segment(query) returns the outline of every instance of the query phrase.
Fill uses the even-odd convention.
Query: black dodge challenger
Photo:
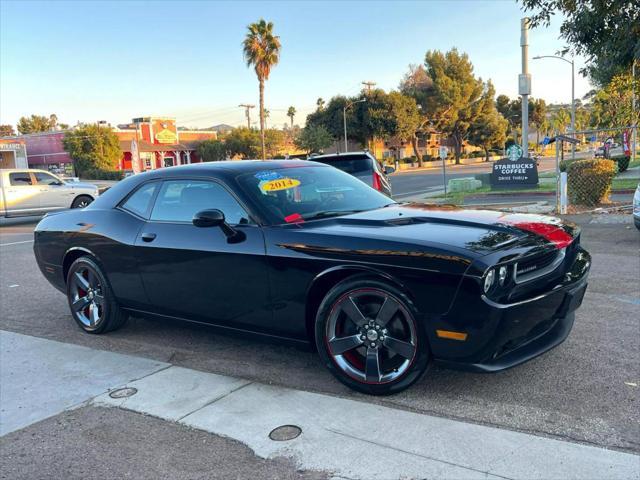
[[[551,217],[397,203],[344,172],[322,164],[293,160],[203,163],[163,169],[134,176],[118,183],[86,208],[47,215],[36,227],[34,250],[41,271],[54,286],[66,294],[73,318],[88,333],[103,333],[120,327],[130,314],[173,318],[315,345],[328,369],[348,387],[374,395],[399,392],[416,381],[432,362],[473,371],[494,372],[518,365],[556,346],[568,336],[587,285],[590,256],[581,246],[578,227]]]

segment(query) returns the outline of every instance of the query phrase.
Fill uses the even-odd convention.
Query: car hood
[[[554,217],[540,215],[509,213],[497,211],[463,209],[452,206],[436,206],[421,204],[403,204],[389,206],[374,210],[327,219],[297,224],[301,231],[393,242],[397,244],[409,244],[435,247],[439,249],[452,249],[459,253],[467,252],[472,257],[482,256],[504,249],[529,247],[563,248],[570,244],[579,233],[578,226]]]

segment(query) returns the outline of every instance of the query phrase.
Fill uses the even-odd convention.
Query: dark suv
[[[396,170],[392,167],[384,167],[371,153],[364,151],[359,152],[352,152],[311,156],[309,160],[330,165],[346,172],[361,180],[368,185],[390,197],[392,196],[391,184],[387,176]]]

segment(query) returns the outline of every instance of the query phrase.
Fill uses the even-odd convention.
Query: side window
[[[54,176],[47,173],[39,172],[35,172],[34,174],[38,185],[58,185],[61,183],[60,180],[55,177]]]
[[[10,184],[13,186],[25,186],[32,185],[31,175],[27,172],[20,172],[16,173],[9,173]]]
[[[151,202],[156,189],[158,185],[158,182],[152,182],[142,186],[137,190],[122,204],[122,208],[140,216],[144,218],[148,218],[151,207]]]
[[[249,223],[249,215],[228,191],[218,183],[206,181],[177,180],[173,181],[165,181],[161,187],[151,214],[151,220],[175,222],[191,222],[195,213],[207,209],[220,209],[224,214],[227,222],[231,224]]]

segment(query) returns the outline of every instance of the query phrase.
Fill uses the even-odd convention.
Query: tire
[[[634,222],[635,226],[639,231],[640,229],[640,219],[634,217]]]
[[[86,332],[94,334],[100,334],[115,330],[120,327],[126,322],[128,315],[118,305],[108,281],[102,270],[92,258],[84,256],[75,260],[70,267],[67,276],[67,297],[72,316],[78,325]]]
[[[430,362],[430,351],[425,329],[417,323],[415,307],[406,295],[390,283],[367,276],[355,276],[342,281],[329,291],[318,309],[315,325],[315,339],[320,357],[328,369],[340,382],[357,391],[374,395],[387,395],[400,392],[416,382],[426,371]]]
[[[77,197],[76,197],[72,203],[71,208],[74,209],[80,208],[84,208],[93,202],[93,198],[87,195],[81,195]]]

